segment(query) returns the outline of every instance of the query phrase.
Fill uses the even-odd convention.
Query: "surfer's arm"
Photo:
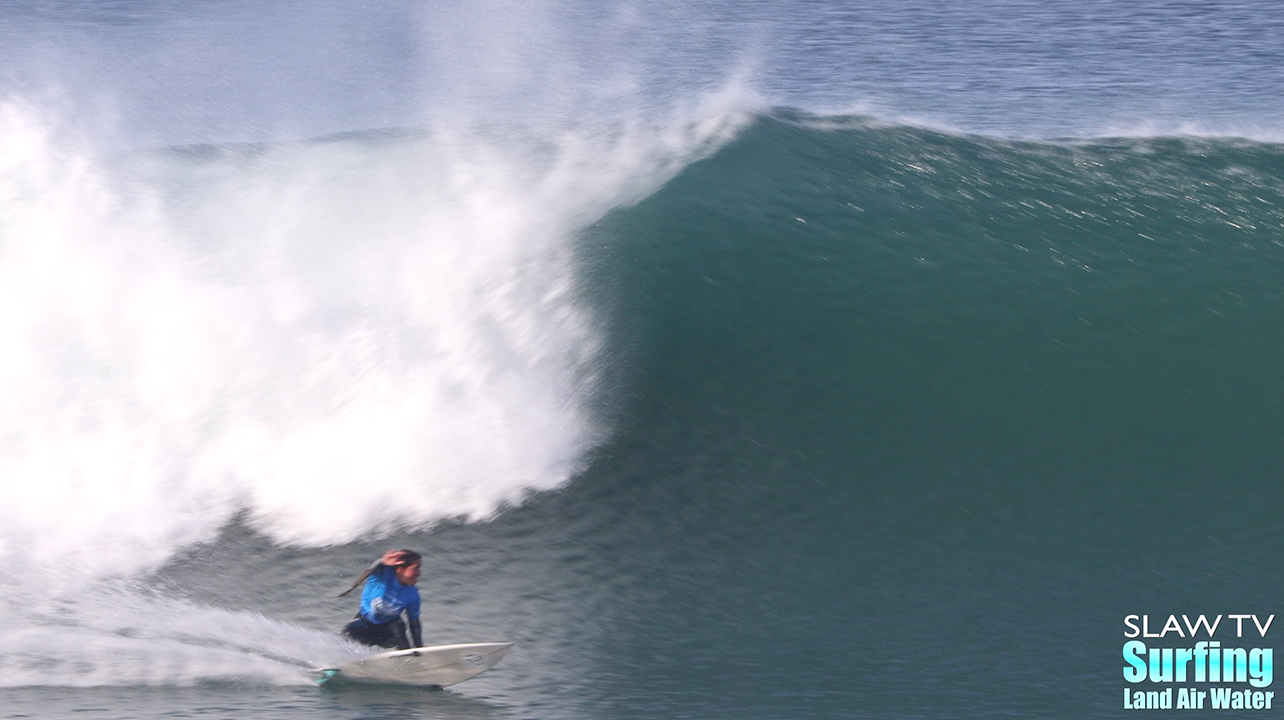
[[[406,608],[406,614],[412,640],[412,647],[423,647],[421,634],[420,611],[421,606],[418,590],[411,587],[411,596]]]
[[[421,631],[421,623],[417,617],[411,617],[408,622],[411,639],[411,647],[423,647]]]

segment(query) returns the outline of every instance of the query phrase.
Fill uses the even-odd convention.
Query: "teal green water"
[[[681,518],[669,523],[697,578],[732,565],[737,582],[698,582],[717,597],[714,607],[744,607],[724,622],[757,638],[741,646],[744,658],[771,651],[779,662],[743,673],[778,691],[781,717],[818,709],[827,697],[857,714],[977,717],[1006,713],[1072,717],[1117,711],[1119,623],[1129,613],[1273,613],[1277,577],[1281,398],[1281,148],[1251,142],[1162,139],[1023,144],[842,120],[785,116],[762,120],[722,153],[693,167],[651,199],[602,223],[586,247],[612,286],[627,376],[623,431],[593,471],[655,488],[652,503]]]
[[[1259,477],[1277,467],[1280,394],[1276,371],[1281,355],[1281,156],[1279,146],[1246,142],[1162,139],[1023,144],[864,124],[855,119],[848,130],[810,130],[805,122],[769,118],[714,159],[692,168],[640,208],[621,213],[603,227],[605,276],[621,273],[621,326],[647,335],[656,386],[721,397],[692,407],[723,407],[739,423],[770,423],[795,446],[822,443],[862,457],[862,465],[965,464],[1008,472],[1141,471],[1157,477],[1172,471]]]

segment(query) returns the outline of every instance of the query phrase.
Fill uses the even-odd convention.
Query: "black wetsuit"
[[[413,644],[407,638],[406,625],[400,618],[381,624],[373,623],[359,614],[343,628],[342,635],[362,644],[388,648],[403,649],[422,646],[421,627],[419,620],[411,620],[410,627]]]

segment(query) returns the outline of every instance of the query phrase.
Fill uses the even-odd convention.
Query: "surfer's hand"
[[[380,561],[383,565],[393,567],[401,565],[404,556],[402,551],[398,550],[390,550],[385,552]]]

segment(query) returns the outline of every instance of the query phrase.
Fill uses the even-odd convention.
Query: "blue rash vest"
[[[412,620],[418,620],[420,611],[420,597],[416,586],[403,584],[396,579],[395,568],[384,566],[370,574],[363,589],[360,608],[361,615],[374,624],[385,624],[397,618],[404,610]]]

